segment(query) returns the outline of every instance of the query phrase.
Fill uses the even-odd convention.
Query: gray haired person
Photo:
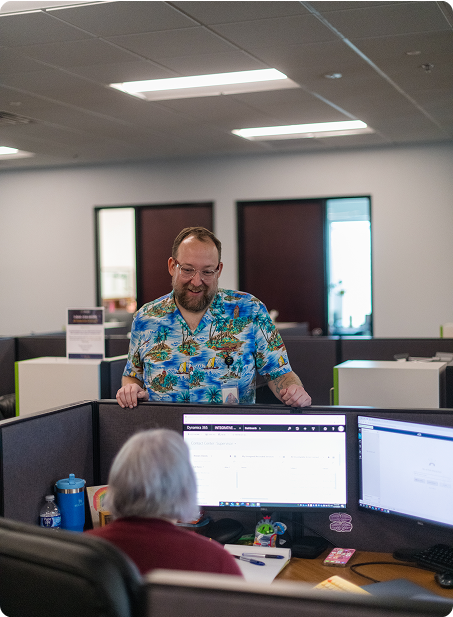
[[[126,553],[136,564],[142,573],[158,568],[231,574],[242,576],[238,565],[228,552],[219,544],[176,525],[177,521],[190,521],[198,516],[196,479],[190,460],[189,450],[183,439],[177,432],[166,429],[155,429],[137,433],[128,439],[116,456],[110,469],[106,502],[114,519],[110,524],[86,532],[110,541]]]

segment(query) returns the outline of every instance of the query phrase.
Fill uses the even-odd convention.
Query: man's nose
[[[197,270],[195,273],[195,274],[192,279],[192,283],[196,286],[199,286],[203,284],[203,279],[202,281],[201,273]]]

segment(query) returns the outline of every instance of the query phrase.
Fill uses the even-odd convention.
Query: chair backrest
[[[249,617],[257,615],[261,617],[342,617],[429,617],[450,615],[452,602],[441,597],[435,601],[390,597],[384,597],[326,590],[314,590],[304,582],[274,581],[271,585],[249,582],[233,576],[202,573],[155,570],[145,576],[147,583],[147,617]]]
[[[144,582],[134,563],[121,551],[106,541],[83,534],[42,528],[0,517],[0,610],[9,617],[140,617],[143,613]]]

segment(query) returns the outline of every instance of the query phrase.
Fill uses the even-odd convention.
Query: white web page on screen
[[[346,504],[346,455],[345,416],[301,416],[294,418],[287,416],[228,416],[187,414],[184,419],[184,438],[190,449],[191,459],[198,480],[198,503],[204,506],[224,504],[255,505],[273,504],[302,506],[311,504],[322,505]]]

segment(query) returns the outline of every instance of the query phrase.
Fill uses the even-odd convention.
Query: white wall
[[[306,154],[287,154],[188,160],[99,167],[0,172],[0,334],[8,335],[59,330],[64,326],[67,306],[95,306],[94,206],[106,205],[160,204],[187,201],[215,201],[215,230],[224,246],[221,284],[226,287],[237,286],[236,200],[372,195],[374,335],[382,337],[438,337],[440,324],[453,320],[453,144],[436,145]]]

